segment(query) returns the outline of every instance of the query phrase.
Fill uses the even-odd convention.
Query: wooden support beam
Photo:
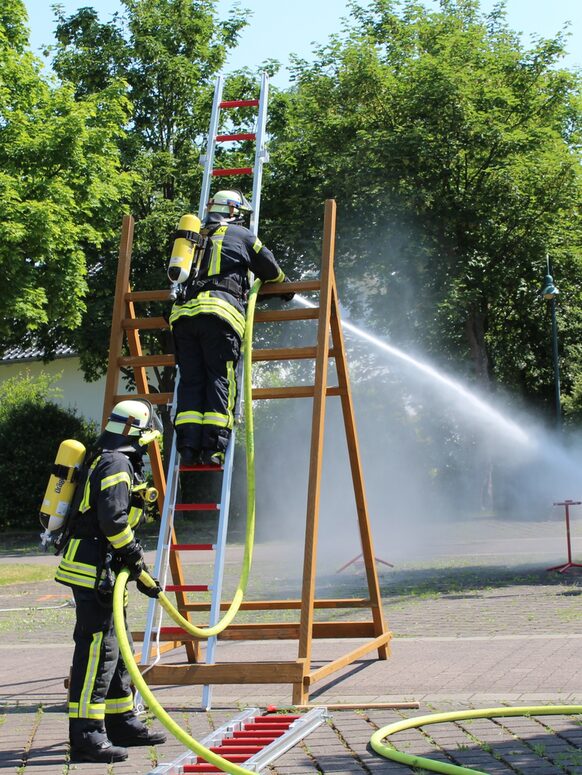
[[[168,321],[160,315],[159,317],[139,318],[127,318],[122,321],[122,325],[125,330],[162,330],[169,329],[170,326]]]
[[[371,651],[378,649],[390,642],[393,633],[387,631],[380,636],[366,643],[337,659],[310,673],[307,678],[308,684],[312,685],[340,669],[350,664]]]
[[[157,366],[175,366],[175,357],[171,354],[158,354],[156,355],[124,356],[118,357],[117,362],[119,366],[144,367],[142,368]]]
[[[286,360],[291,360],[312,359],[317,357],[317,347],[295,347],[293,348],[253,349],[252,358],[252,362],[263,361]],[[335,357],[335,351],[330,349],[328,355],[330,357]]]
[[[253,683],[257,684],[294,683],[298,681],[303,681],[305,665],[303,660],[290,661],[221,663],[209,664],[174,664],[146,666],[140,666],[148,685],[197,685],[238,684]]]
[[[217,636],[219,640],[230,641],[263,640],[297,640],[299,636],[299,623],[279,622],[271,622],[267,623],[252,623],[240,624],[234,623]],[[374,621],[363,622],[359,621],[343,621],[341,622],[318,622],[314,623],[313,638],[317,639],[332,638],[348,638],[359,639],[373,637],[374,633]],[[176,632],[160,632],[159,637],[160,642],[176,642]],[[183,631],[180,637],[183,641],[198,640],[204,640]],[[135,642],[143,642],[144,631],[136,631],[131,634]]]
[[[316,320],[319,315],[319,307],[312,308],[298,308],[279,310],[259,310],[255,312],[254,323],[267,322],[295,321],[304,320]]]
[[[291,599],[289,600],[243,600],[240,606],[240,610],[251,610],[255,611],[270,610],[299,610],[301,607],[301,599]],[[370,608],[370,600],[366,598],[340,598],[338,599],[318,599],[314,601],[314,608],[319,609],[358,608]],[[187,605],[187,610],[200,612],[210,610],[210,602],[192,602]],[[220,610],[228,610],[232,604],[232,601],[221,601]]]
[[[145,399],[156,405],[171,405],[173,398],[173,393],[129,393],[127,394],[118,394],[114,396],[114,404],[122,400],[127,400],[139,398]]]
[[[252,392],[253,399],[257,400],[272,399],[295,398],[309,398],[314,396],[315,392],[315,386],[296,386],[282,387],[260,388],[254,388]],[[341,388],[332,386],[326,389],[326,396],[338,396],[342,394]]]

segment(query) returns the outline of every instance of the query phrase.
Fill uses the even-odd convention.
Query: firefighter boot
[[[156,745],[165,743],[167,738],[163,732],[156,732],[150,729],[137,717],[132,710],[122,714],[114,714],[106,715],[106,725],[107,733],[109,737],[115,745],[127,747]]]
[[[88,762],[107,763],[123,761],[129,757],[126,748],[114,745],[109,738],[103,726],[103,722],[86,719],[70,719],[69,724],[70,750],[70,762]]]

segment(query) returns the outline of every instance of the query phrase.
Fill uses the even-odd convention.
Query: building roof
[[[1,357],[0,362],[4,364],[22,362],[33,360],[39,360],[44,358],[46,354],[44,348],[32,345],[30,346],[14,346],[7,349]],[[57,358],[74,356],[77,354],[73,347],[65,345],[56,345],[54,352],[53,357]]]

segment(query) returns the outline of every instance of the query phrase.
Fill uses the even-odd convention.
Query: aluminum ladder
[[[167,476],[167,488],[162,513],[153,574],[166,592],[173,591],[178,593],[211,591],[209,626],[213,626],[219,621],[227,535],[237,420],[240,414],[240,402],[242,379],[242,361],[241,357],[237,375],[239,386],[234,424],[223,466],[183,466],[177,451],[174,434],[172,441]],[[209,197],[212,178],[240,175],[253,175],[251,202],[253,208],[249,229],[257,236],[260,210],[263,164],[269,160],[266,145],[266,127],[269,84],[268,74],[262,73],[259,99],[223,100],[224,77],[217,76],[205,153],[199,159],[204,168],[198,213],[202,221]],[[167,583],[171,552],[210,550],[215,550],[214,572],[211,585],[176,585]],[[172,541],[175,511],[218,510],[217,538],[215,544],[183,544]],[[178,504],[180,472],[197,472],[202,471],[222,472],[220,503]],[[162,627],[163,611],[155,598],[149,603],[140,662],[143,666],[151,665],[153,647],[155,642],[157,654],[153,665],[159,660],[161,655],[159,639],[162,633],[176,632],[176,642],[180,639],[176,628]],[[254,162],[253,167],[214,169],[216,143],[255,140]],[[240,132],[217,135],[221,110],[257,106],[256,132]],[[215,660],[217,636],[207,639],[205,663],[212,664]],[[210,710],[212,701],[212,686],[203,686],[202,706]],[[171,415],[175,418],[179,373],[176,378]]]
[[[203,739],[201,744],[229,761],[239,764],[249,771],[258,773],[328,720],[329,715],[324,707],[317,707],[302,715],[262,715],[259,708],[253,707],[245,710]],[[189,773],[213,773],[221,771],[191,751],[187,751],[171,763],[161,763],[147,775],[185,775]]]

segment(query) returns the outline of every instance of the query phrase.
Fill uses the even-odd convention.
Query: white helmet
[[[207,207],[209,213],[213,212],[225,214],[231,217],[239,215],[241,211],[244,212],[252,212],[252,206],[240,190],[222,190],[215,193],[213,197],[209,200]]]
[[[154,414],[151,404],[147,401],[140,399],[133,399],[120,401],[112,410],[105,428],[106,431],[124,436],[139,437],[148,430],[154,430],[159,421]]]

